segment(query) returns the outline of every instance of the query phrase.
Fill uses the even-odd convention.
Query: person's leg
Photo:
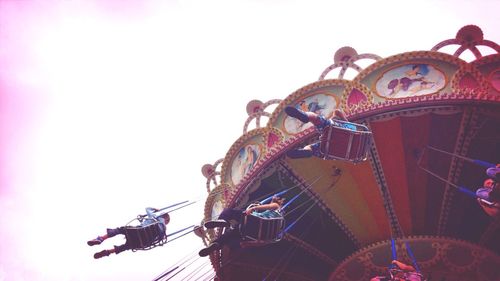
[[[121,228],[108,229],[110,228],[107,229],[107,233],[94,239],[87,241],[87,244],[90,246],[98,245],[102,243],[105,240],[118,234],[123,234],[123,227],[119,227]]]
[[[228,221],[233,220],[240,222],[243,214],[243,212],[242,210],[226,208],[219,214],[218,218],[221,219]]]
[[[117,246],[113,246],[115,247],[111,249],[107,249],[100,252],[98,252],[94,254],[94,258],[97,259],[101,258],[105,256],[108,256],[113,253],[118,254],[126,250],[132,249],[128,243],[125,243],[125,244]]]
[[[295,107],[289,106],[285,107],[285,111],[288,115],[297,119],[303,122],[304,123],[310,122],[314,125],[319,129],[320,129],[328,124],[327,120],[322,115],[307,111],[307,112],[301,110]],[[342,120],[347,121],[348,121],[343,112],[337,109],[336,109],[334,113],[334,117],[336,117]]]
[[[125,234],[125,227],[118,227],[120,228],[107,229],[107,236],[108,238],[113,237],[120,234]]]
[[[287,156],[290,158],[295,159],[304,158],[308,158],[313,156],[313,152],[311,144],[303,148],[299,148],[291,150],[292,151],[287,152]]]
[[[97,238],[87,241],[87,243],[89,246],[100,245],[103,241],[107,239],[109,237],[106,235],[102,235],[104,236],[97,236]]]
[[[208,221],[203,225],[207,228],[224,227],[229,227],[230,225],[230,221],[233,220],[240,224],[241,220],[244,211],[240,210],[225,208],[219,215],[217,220],[214,220]]]
[[[199,251],[199,256],[203,257],[208,255],[214,251],[216,250],[220,250],[225,245],[229,245],[233,246],[235,242],[239,242],[241,239],[241,237],[238,229],[226,229],[226,230],[222,235],[217,238],[207,247]]]
[[[199,251],[199,255],[200,257],[204,257],[209,255],[213,252],[217,250],[218,250],[222,249],[222,245],[216,242],[214,242],[207,246],[207,247],[202,249]]]
[[[324,156],[320,153],[320,142],[317,142],[312,144],[308,145],[301,149],[295,149],[293,150],[288,152],[287,155],[288,157],[296,159],[297,158],[308,158],[313,156],[321,158]]]
[[[307,114],[309,120],[317,129],[321,129],[328,124],[327,120],[324,116],[317,114],[313,112],[309,112],[305,113]]]
[[[114,249],[110,250],[111,252],[109,253],[113,253],[118,254],[124,251],[131,249],[130,245],[127,242],[124,244],[116,246],[115,244]]]
[[[99,259],[103,257],[108,256],[115,251],[113,250],[115,249],[106,249],[108,250],[103,250],[99,252],[96,252],[94,255],[94,259]]]
[[[303,111],[295,107],[291,106],[287,106],[284,110],[286,114],[301,121],[301,122],[305,123],[309,122],[309,118],[307,114]]]

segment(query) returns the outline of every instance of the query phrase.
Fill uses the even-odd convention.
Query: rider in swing
[[[492,216],[497,216],[500,212],[500,164],[497,164],[495,167],[487,168],[486,173],[489,178],[483,182],[483,187],[477,189],[476,194],[478,198],[478,202],[483,209],[488,215]]]
[[[207,256],[214,251],[222,249],[226,244],[232,248],[237,248],[242,240],[241,234],[239,230],[239,226],[243,220],[243,216],[248,215],[253,215],[265,218],[270,218],[281,217],[280,209],[283,207],[284,199],[277,196],[273,196],[269,204],[266,204],[254,206],[245,210],[231,209],[224,209],[220,214],[217,220],[208,221],[203,225],[208,229],[219,227],[224,227],[225,229],[224,233],[217,238],[207,247],[199,251],[199,256],[203,257]],[[233,225],[230,223],[235,222]]]
[[[105,240],[120,234],[126,236],[126,242],[121,245],[115,246],[111,249],[103,250],[94,254],[94,258],[97,259],[107,256],[113,253],[118,254],[126,250],[130,250],[145,247],[149,247],[158,241],[166,239],[166,225],[169,223],[170,219],[168,212],[160,215],[158,213],[159,209],[147,207],[145,216],[139,216],[140,224],[138,227],[134,227],[134,229],[127,229],[130,227],[124,226],[110,229],[109,227],[105,234],[94,239],[87,241],[88,246],[100,245]],[[138,232],[145,229],[147,227],[154,227],[154,235],[147,237],[149,237],[148,241],[135,241],[138,239],[132,239],[127,236],[127,231],[133,231]]]
[[[394,260],[390,263],[395,266],[391,272],[390,276],[377,276],[370,279],[370,281],[424,281],[422,275],[418,274],[416,270],[413,266],[409,265],[397,260]]]
[[[296,107],[291,106],[287,106],[284,111],[289,116],[297,119],[304,123],[311,122],[321,134],[324,128],[335,123],[347,129],[356,130],[356,126],[352,124],[346,123],[335,122],[335,120],[345,121],[348,122],[348,120],[342,110],[336,109],[332,118],[328,119],[321,115],[311,111],[304,111]],[[302,148],[298,148],[290,151],[287,154],[287,156],[293,159],[300,158],[308,158],[313,156],[322,157],[319,152],[320,142],[316,142],[316,143],[308,145]]]

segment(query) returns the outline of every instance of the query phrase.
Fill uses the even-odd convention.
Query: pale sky
[[[191,234],[159,248],[143,252],[126,252],[97,260],[92,257],[94,252],[125,241],[117,237],[100,246],[88,247],[86,241],[104,233],[106,228],[124,225],[149,206],[160,208],[184,200],[198,200],[198,203],[172,213],[168,233],[201,222],[207,193],[201,167],[221,159],[241,134],[247,117],[246,106],[250,100],[284,99],[295,90],[316,81],[325,68],[332,64],[335,51],[344,46],[354,47],[358,53],[373,53],[383,57],[409,51],[428,50],[441,41],[453,38],[461,27],[470,24],[480,26],[486,39],[500,43],[499,0],[452,1],[322,1],[204,0],[154,1],[56,1],[0,0],[0,281],[43,280],[57,281],[150,280],[187,255],[202,248],[201,239]],[[207,263],[209,258],[199,258],[200,263]]]

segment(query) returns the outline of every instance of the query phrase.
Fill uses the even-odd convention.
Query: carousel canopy
[[[202,170],[207,179],[208,198],[206,202],[204,222],[215,217],[226,207],[244,208],[251,203],[281,192],[283,197],[290,202],[284,213],[286,230],[279,242],[264,246],[235,249],[224,248],[209,256],[220,280],[368,280],[373,276],[386,274],[392,258],[391,241],[395,242],[395,252],[399,259],[409,264],[416,261],[422,274],[433,280],[500,280],[500,217],[486,214],[473,195],[487,177],[485,173],[486,165],[500,163],[500,46],[484,38],[481,30],[475,26],[466,26],[459,30],[454,39],[444,40],[428,51],[407,52],[383,58],[373,54],[359,54],[352,47],[344,47],[335,52],[334,63],[322,72],[318,80],[299,89],[284,98],[265,102],[254,100],[246,106],[249,117],[244,126],[244,134],[234,142],[222,159],[204,166]],[[337,158],[316,157],[293,159],[285,154],[292,149],[319,141],[321,133],[309,123],[303,123],[283,112],[287,105],[330,117],[340,108],[350,121],[365,126],[372,134],[365,150],[354,137],[332,137],[331,144],[341,151]],[[455,45],[457,49],[451,55],[440,51],[444,46]],[[465,51],[470,51],[475,59],[469,62],[460,58]],[[350,68],[358,73],[352,80],[345,79],[344,75]],[[373,63],[364,68],[357,65],[360,59],[370,59]],[[220,232],[207,229],[208,240],[214,240]],[[255,120],[256,128],[249,130],[249,124]],[[483,47],[491,50],[488,55],[482,53]],[[271,105],[275,105],[273,112],[265,111]],[[261,126],[262,117],[267,118],[267,123]],[[327,77],[337,70],[336,78]]]

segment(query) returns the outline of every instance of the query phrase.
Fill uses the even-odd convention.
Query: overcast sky
[[[242,133],[247,116],[246,105],[251,100],[283,99],[294,91],[317,80],[325,68],[332,64],[335,51],[344,46],[354,47],[359,54],[372,53],[385,57],[408,51],[429,50],[440,41],[453,38],[461,27],[472,23],[482,28],[485,39],[500,42],[499,1],[490,0],[460,1],[314,1],[215,0],[143,1],[58,1],[0,0],[0,281],[9,280],[53,281],[150,280],[185,256],[201,248],[201,239],[191,234],[159,248],[144,252],[127,252],[97,260],[92,257],[94,252],[125,241],[119,237],[95,247],[86,246],[86,241],[104,233],[106,228],[126,224],[148,206],[160,208],[184,200],[199,201],[193,205],[172,213],[168,233],[202,221],[206,189],[201,167],[223,158],[230,146]],[[208,262],[208,258],[200,258],[199,262]]]

